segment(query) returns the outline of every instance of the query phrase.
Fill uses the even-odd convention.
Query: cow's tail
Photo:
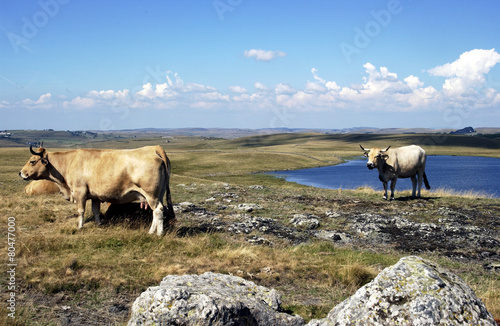
[[[423,176],[423,180],[426,188],[428,191],[431,187],[430,186],[426,175],[424,171]]]
[[[171,197],[170,186],[171,164],[164,150],[159,146],[157,146],[157,155],[159,155],[162,160],[163,161],[166,175],[165,190],[167,205],[168,222],[169,224],[173,224],[175,220],[175,215],[172,203]]]

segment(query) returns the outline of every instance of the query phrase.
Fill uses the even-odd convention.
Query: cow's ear
[[[48,160],[49,159],[43,158],[42,157],[41,161],[43,165],[47,165],[49,163]]]
[[[363,156],[366,158],[368,157],[368,152],[364,152]]]
[[[389,158],[389,155],[385,154],[380,154],[380,157],[385,160]]]

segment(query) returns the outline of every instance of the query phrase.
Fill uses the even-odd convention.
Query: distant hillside
[[[77,146],[92,143],[112,140],[121,141],[132,138],[142,138],[188,136],[213,138],[234,139],[245,137],[283,134],[314,133],[327,135],[372,134],[376,135],[415,134],[447,134],[455,131],[450,129],[408,128],[387,128],[355,127],[357,128],[333,129],[284,128],[241,129],[237,128],[176,128],[172,129],[152,128],[105,131],[72,131],[42,130],[8,130],[0,131],[0,147],[19,147],[44,142],[47,147],[60,147]],[[500,136],[500,128],[476,128],[473,135],[482,135],[496,138]]]

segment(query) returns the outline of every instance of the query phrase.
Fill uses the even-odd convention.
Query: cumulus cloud
[[[23,105],[27,107],[34,108],[43,108],[47,109],[52,107],[52,95],[51,93],[47,93],[42,95],[36,100],[32,100],[31,98],[24,99],[22,102]]]
[[[369,62],[363,65],[364,75],[357,84],[341,85],[334,79],[322,76],[320,71],[314,67],[310,70],[311,78],[300,87],[284,82],[273,85],[264,85],[261,81],[256,81],[252,90],[237,85],[229,86],[226,91],[221,91],[212,86],[193,82],[186,82],[176,73],[167,70],[163,79],[156,83],[149,82],[131,90],[92,90],[83,95],[69,99],[47,93],[34,100],[28,98],[15,104],[2,102],[0,107],[15,107],[37,108],[64,107],[70,109],[108,108],[124,106],[130,108],[180,109],[191,108],[201,109],[262,110],[276,111],[285,108],[290,111],[326,111],[345,110],[389,112],[436,110],[443,110],[450,107],[476,109],[491,108],[500,106],[500,95],[498,90],[486,87],[485,82],[487,73],[500,61],[500,55],[494,50],[473,50],[462,54],[456,61],[438,66],[427,70],[428,74],[445,78],[442,88],[426,85],[417,75],[401,76],[384,66],[378,67]]]
[[[278,94],[291,94],[295,93],[295,91],[293,87],[292,88],[289,84],[283,83],[279,83],[281,84],[276,85],[275,89],[275,93]]]
[[[268,51],[260,49],[251,49],[249,50],[245,50],[244,52],[244,56],[248,58],[252,57],[260,61],[269,61],[278,57],[283,57],[287,54],[281,51]]]
[[[265,91],[269,89],[266,86],[259,82],[255,82],[254,84],[254,88],[258,91]]]
[[[495,49],[488,50],[480,49],[475,49],[462,54],[456,61],[432,68],[428,71],[432,76],[450,77],[443,83],[443,92],[446,94],[451,96],[466,95],[474,92],[474,88],[483,86],[485,80],[485,76],[496,64],[500,62],[500,54],[495,51]]]
[[[50,102],[52,96],[51,93],[47,93],[40,96],[40,98],[34,103],[37,104],[45,104]]]
[[[249,92],[244,88],[239,86],[230,86],[229,89],[231,92],[238,93],[245,93]]]
[[[423,86],[424,84],[424,83],[420,81],[418,77],[411,75],[405,78],[404,77],[404,82],[407,84],[410,89],[414,90],[419,88]]]

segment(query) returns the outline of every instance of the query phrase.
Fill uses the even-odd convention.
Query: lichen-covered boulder
[[[295,214],[291,220],[290,219],[290,223],[298,227],[310,230],[318,228],[320,226],[319,217],[315,215],[306,213],[302,213],[304,214]]]
[[[301,326],[305,324],[302,317],[284,313],[280,311],[281,299],[279,294],[273,289],[268,289],[239,277],[208,272],[201,275],[168,276],[163,279],[159,286],[149,288],[136,299],[132,307],[132,316],[127,326],[138,325],[217,325],[232,326],[243,325],[278,326],[282,325]]]
[[[496,325],[494,319],[470,287],[459,277],[419,257],[411,256],[403,258],[395,265],[385,269],[371,282],[360,289],[352,296],[333,308],[325,319],[311,321],[307,326],[352,325],[453,325]]]

